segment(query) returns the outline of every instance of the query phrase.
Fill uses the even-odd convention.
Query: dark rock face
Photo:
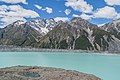
[[[20,46],[24,47],[29,46],[37,48],[41,48],[56,49],[77,49],[86,50],[103,51],[107,51],[120,52],[120,21],[119,19],[110,23],[103,25],[105,26],[99,27],[81,18],[76,18],[78,17],[74,18],[70,21],[68,22],[58,21],[60,22],[55,22],[54,19],[36,19],[26,22],[21,21],[17,21],[0,30],[0,44],[3,45],[11,45]]]
[[[18,66],[14,67],[4,68],[0,69],[0,80],[101,80],[101,79],[91,74],[88,74],[75,71],[60,69],[55,68],[39,67],[35,67],[21,66]]]

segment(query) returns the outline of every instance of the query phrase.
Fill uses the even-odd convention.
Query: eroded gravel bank
[[[22,66],[13,66],[15,67],[1,68],[0,71],[0,80],[101,80],[101,79],[91,74],[88,74],[76,71],[62,69],[58,68],[42,67],[38,67]]]

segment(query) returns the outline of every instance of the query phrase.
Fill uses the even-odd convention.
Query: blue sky
[[[0,26],[5,26],[15,21],[20,19],[21,20],[26,20],[30,18],[34,18],[38,17],[43,18],[55,18],[57,20],[61,20],[61,19],[65,20],[69,20],[73,18],[74,17],[82,17],[84,19],[88,20],[93,23],[99,25],[101,25],[111,21],[115,19],[116,19],[120,18],[120,0],[0,0]]]

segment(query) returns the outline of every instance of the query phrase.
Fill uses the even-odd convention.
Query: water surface
[[[19,65],[32,66],[39,66],[52,67],[68,69],[72,70],[76,70],[82,72],[93,74],[103,79],[104,80],[120,80],[120,56],[114,55],[102,55],[83,53],[75,53],[75,54],[72,52],[0,52],[0,67],[6,67]]]

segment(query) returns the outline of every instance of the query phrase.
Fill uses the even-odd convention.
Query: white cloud
[[[84,13],[83,13],[80,15],[73,14],[73,17],[81,17],[83,19],[88,20],[92,18],[94,16],[92,15],[88,15]]]
[[[52,8],[46,7],[46,12],[49,13],[49,14],[53,12]]]
[[[73,14],[72,16],[75,17],[80,17],[80,15]]]
[[[37,5],[33,5],[37,8],[40,9],[42,9],[42,6]]]
[[[113,6],[114,5],[120,5],[120,0],[103,0],[107,3],[106,4]]]
[[[88,20],[92,18],[103,18],[112,19],[116,19],[120,18],[120,13],[117,13],[117,12],[114,7],[104,6],[106,7],[100,8],[95,11],[90,15],[89,15],[85,13],[83,13],[80,15],[73,14],[73,17],[80,17],[84,19]]]
[[[116,12],[115,8],[107,6],[104,7],[99,9],[94,13],[94,17],[97,18],[107,18],[112,19],[116,17],[117,17],[118,13]]]
[[[71,12],[71,10],[69,9],[67,9],[64,11],[66,15],[69,15]]]
[[[6,26],[18,20],[26,21],[27,20],[22,17],[15,17],[11,16],[7,16],[1,19],[0,20],[0,21],[4,23],[0,26],[1,28]]]
[[[47,7],[43,8],[42,6],[38,5],[34,5],[35,7],[44,11],[45,11],[50,14],[53,13],[53,9],[49,7]],[[60,12],[60,11],[59,10],[59,12]]]
[[[57,17],[53,19],[56,21],[56,22],[62,20],[60,21],[65,21],[63,22],[68,21],[69,21],[69,18],[67,17]]]
[[[58,11],[61,12],[63,11]]]
[[[87,13],[92,13],[93,8],[94,7],[86,2],[87,1],[81,0],[67,0],[67,2],[65,2],[65,4],[67,7],[71,7],[75,10]]]
[[[11,5],[9,6],[3,5],[1,6],[0,7],[0,18],[1,16],[0,21],[1,22],[5,23],[3,24],[3,28],[4,27],[7,25],[12,23],[16,21],[17,20],[27,20],[24,18],[34,18],[39,17],[39,14],[34,11],[25,9],[21,6],[19,5]]]
[[[41,9],[43,10],[50,14],[53,12],[52,8],[48,7],[44,8],[46,9]]]
[[[83,14],[80,15],[80,17],[86,20],[88,20],[92,18],[94,16],[92,15],[88,15],[83,13]]]
[[[44,8],[41,10],[45,11],[50,14],[53,12],[53,9],[49,7],[45,7],[47,8]]]
[[[0,0],[1,1],[6,3],[17,4],[15,3],[20,3],[27,4],[26,0]]]
[[[108,23],[104,23],[102,24],[97,24],[99,28],[100,27],[103,26]]]

